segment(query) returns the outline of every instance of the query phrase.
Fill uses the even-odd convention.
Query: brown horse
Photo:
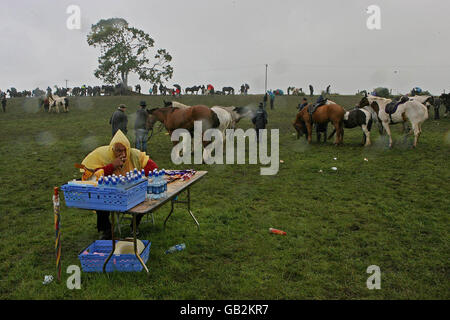
[[[147,111],[149,115],[146,123],[147,129],[152,130],[155,123],[159,121],[163,123],[169,134],[172,135],[173,131],[177,129],[186,129],[191,133],[191,137],[193,137],[194,129],[194,121],[202,121],[202,131],[204,132],[211,128],[218,128],[220,124],[217,114],[208,107],[203,105],[197,105],[188,108],[166,107],[152,109]],[[178,142],[174,142],[175,145]]]
[[[335,144],[339,145],[343,143],[343,123],[345,112],[343,107],[335,103],[329,101],[323,105],[318,107],[311,117],[308,111],[310,105],[308,105],[298,112],[295,121],[293,125],[297,132],[297,137],[300,137],[303,133],[307,133],[308,143],[311,143],[312,137],[312,128],[314,123],[321,125],[331,122],[336,130],[336,135]]]

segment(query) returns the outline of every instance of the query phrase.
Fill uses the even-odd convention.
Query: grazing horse
[[[194,128],[194,121],[202,121],[202,128],[203,132],[211,128],[218,128],[220,124],[220,121],[216,113],[212,111],[209,107],[202,105],[197,105],[189,108],[184,108],[164,107],[147,110],[148,114],[146,125],[147,129],[152,130],[154,125],[157,121],[162,122],[171,136],[173,131],[180,128],[188,130],[193,138]],[[204,142],[204,147],[209,141]],[[173,145],[177,144],[176,140]]]
[[[320,130],[320,125],[324,125],[331,121],[335,129],[337,134],[336,135],[335,144],[339,145],[343,143],[343,123],[345,112],[343,107],[333,102],[329,101],[325,104],[320,106],[310,115],[308,109],[313,106],[310,104],[305,107],[299,111],[293,124],[293,125],[297,132],[297,136],[300,137],[303,133],[307,132],[307,138],[309,144],[312,140],[312,128],[314,123],[318,124]]]
[[[392,138],[389,124],[404,123],[409,120],[414,132],[414,140],[413,147],[417,146],[418,139],[422,131],[421,129],[421,125],[428,117],[428,111],[425,105],[415,100],[407,100],[403,103],[395,103],[395,108],[391,110],[389,109],[393,104],[391,99],[387,99],[370,95],[363,97],[359,104],[359,109],[369,105],[375,112],[383,127],[386,131],[389,137],[389,147],[392,148]],[[410,134],[410,131],[405,137]]]
[[[194,94],[194,91],[197,95],[198,93],[198,91],[202,88],[199,86],[195,86],[191,87],[186,87],[185,90],[186,95],[189,91],[192,94]]]
[[[222,90],[223,94],[229,94],[227,95],[233,94],[234,96],[235,90],[234,92],[234,88],[230,87],[223,87]]]

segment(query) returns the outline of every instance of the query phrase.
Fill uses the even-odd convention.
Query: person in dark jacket
[[[252,121],[255,126],[257,138],[258,142],[259,140],[259,130],[261,129],[265,129],[266,125],[268,121],[267,119],[268,117],[267,113],[264,108],[263,103],[260,103],[259,106],[258,110],[256,111],[255,115],[252,120]]]
[[[146,152],[147,148],[147,139],[148,131],[146,127],[146,123],[148,115],[148,113],[146,110],[146,106],[147,106],[145,101],[141,101],[139,107],[139,108],[136,113],[135,127],[135,132],[136,140],[135,145],[136,149],[138,149],[143,152]]]
[[[310,92],[310,96],[313,96],[314,90],[312,85],[309,85]]]
[[[127,134],[127,127],[128,119],[126,113],[125,115],[125,111],[127,107],[123,104],[121,104],[111,117],[109,123],[112,127],[112,136],[114,137],[115,133],[120,129],[124,134]]]
[[[298,105],[298,111],[301,111],[304,107],[308,105],[308,102],[306,98],[303,98],[302,103]]]
[[[3,91],[0,95],[1,101],[3,112],[6,112],[6,106],[7,102],[6,95]]]
[[[265,110],[267,102],[268,98],[268,93],[266,92],[263,98],[263,107]]]

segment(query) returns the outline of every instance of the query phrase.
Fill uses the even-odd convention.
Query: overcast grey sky
[[[0,53],[0,90],[15,87],[19,90],[57,85],[62,87],[68,78],[68,87],[103,84],[92,75],[97,65],[99,50],[88,46],[86,38],[91,26],[101,19],[116,17],[126,18],[130,25],[146,31],[155,41],[155,47],[167,49],[173,57],[174,74],[167,87],[177,83],[183,87],[211,83],[217,88],[232,86],[238,89],[242,83],[250,83],[250,93],[262,93],[264,89],[265,64],[268,64],[268,88],[285,90],[289,86],[302,87],[305,91],[310,83],[318,92],[330,84],[332,92],[353,94],[359,89],[372,89],[378,86],[385,86],[403,94],[416,85],[437,94],[450,90],[450,63],[448,59],[450,46],[450,1],[446,0],[229,0],[174,0],[170,1],[136,0],[23,0],[17,1],[1,0],[0,21],[1,46]],[[71,4],[81,7],[81,30],[68,30],[66,8]],[[365,24],[370,15],[365,11],[369,5],[378,5],[381,10],[381,30],[369,30]],[[130,75],[129,85],[140,83],[146,93],[150,85]]]

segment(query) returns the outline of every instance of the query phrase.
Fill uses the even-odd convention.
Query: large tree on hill
[[[139,79],[153,83],[160,83],[171,78],[173,74],[173,68],[168,64],[172,59],[171,55],[164,49],[151,50],[154,46],[154,40],[147,34],[143,31],[129,26],[128,22],[124,19],[120,18],[112,18],[104,20],[104,18],[91,27],[91,31],[87,37],[88,44],[96,48],[100,48],[101,54],[98,60],[99,65],[94,74],[97,78],[102,79],[107,83],[114,84],[121,82],[126,88],[128,85],[128,75],[135,72],[139,77]]]

